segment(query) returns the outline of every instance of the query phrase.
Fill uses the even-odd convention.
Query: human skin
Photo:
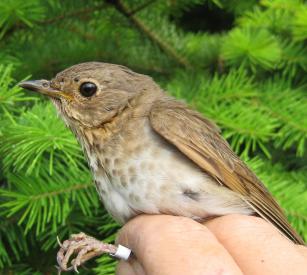
[[[135,254],[127,261],[120,261],[117,267],[117,275],[174,275],[185,274],[194,275],[237,274],[260,275],[307,274],[307,248],[293,243],[280,234],[277,229],[262,219],[256,217],[241,215],[229,215],[213,219],[203,224],[199,223],[188,218],[163,215],[140,215],[127,223],[120,231],[117,242],[130,248]]]

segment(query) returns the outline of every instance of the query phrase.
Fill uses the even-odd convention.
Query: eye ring
[[[90,97],[94,95],[97,91],[97,87],[95,83],[91,82],[85,82],[80,85],[79,90],[80,94],[84,97]]]

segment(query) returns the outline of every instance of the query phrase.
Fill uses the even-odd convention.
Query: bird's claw
[[[111,244],[106,244],[92,237],[88,236],[84,233],[80,233],[71,235],[70,239],[66,240],[62,243],[60,242],[59,238],[57,238],[60,248],[57,254],[57,259],[59,274],[63,271],[69,271],[73,270],[78,273],[79,273],[77,268],[84,263],[90,259],[94,257],[102,255],[104,253],[114,254],[118,248]],[[71,262],[71,266],[68,267],[68,265],[70,258],[74,254],[77,256]]]

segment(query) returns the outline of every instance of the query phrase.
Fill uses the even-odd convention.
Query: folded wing
[[[242,195],[243,198],[257,214],[273,224],[286,236],[294,242],[300,244],[304,244],[304,242],[291,226],[287,220],[282,210],[263,184],[255,175],[239,158],[231,149],[226,141],[222,138],[216,125],[200,115],[199,113],[188,108],[185,104],[170,98],[167,100],[156,101],[153,105],[149,117],[152,128],[160,135],[179,149],[183,153],[217,181],[221,184]]]

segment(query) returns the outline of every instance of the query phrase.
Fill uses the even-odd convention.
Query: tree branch
[[[114,5],[117,10],[130,20],[133,25],[143,33],[154,43],[158,45],[160,49],[166,53],[171,57],[179,64],[187,68],[191,68],[192,67],[188,60],[183,56],[182,56],[178,53],[174,47],[167,43],[158,36],[154,31],[150,30],[148,26],[140,19],[135,16],[136,11],[130,11],[128,7],[120,0],[112,0],[107,2]]]
[[[131,16],[141,11],[142,10],[155,2],[157,1],[155,0],[149,0],[149,1],[143,4],[131,11],[130,10],[129,16]]]
[[[104,2],[103,3],[94,7],[86,8],[79,9],[69,13],[59,15],[55,17],[46,19],[45,20],[37,21],[38,24],[42,25],[46,25],[55,23],[59,21],[64,20],[69,18],[78,16],[82,15],[86,15],[92,12],[100,9],[104,7],[108,7],[108,4]],[[20,23],[16,23],[15,25],[6,32],[5,33],[2,38],[2,39],[6,36],[7,36],[17,30],[21,30],[27,28],[28,28],[28,26]]]
[[[50,197],[65,193],[69,193],[76,190],[91,188],[93,187],[93,184],[91,183],[87,183],[85,184],[78,184],[61,189],[56,191],[41,193],[41,194],[29,196],[29,201],[34,200],[38,200],[43,198]]]
[[[84,8],[68,13],[57,16],[53,18],[51,18],[41,21],[38,22],[41,24],[51,24],[61,20],[82,15],[86,15],[92,12],[108,6],[105,2],[101,4],[94,7]]]

